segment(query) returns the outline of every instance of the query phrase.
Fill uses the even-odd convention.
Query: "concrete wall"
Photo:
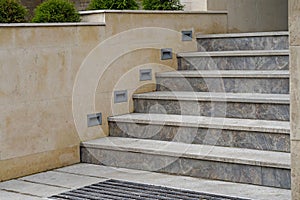
[[[6,180],[79,162],[79,145],[81,141],[107,136],[107,124],[106,117],[113,114],[120,114],[132,111],[132,101],[114,105],[112,96],[114,90],[127,89],[130,95],[135,92],[150,91],[154,89],[154,81],[139,82],[138,72],[142,68],[153,68],[153,73],[168,70],[174,70],[177,61],[174,55],[174,60],[160,61],[160,48],[173,48],[174,52],[196,50],[196,42],[181,42],[181,30],[191,29],[196,32],[211,33],[226,32],[227,20],[226,14],[200,13],[165,13],[159,12],[150,14],[123,12],[105,12],[93,18],[106,21],[106,26],[100,23],[58,24],[18,24],[14,25],[0,24],[0,107],[1,111],[0,120],[0,180]],[[87,114],[103,112],[103,125],[87,128]]]
[[[207,10],[227,10],[227,6],[228,0],[208,0],[207,3]]]
[[[290,109],[291,113],[291,158],[292,162],[291,164],[292,174],[291,172],[292,180],[292,199],[296,200],[300,199],[300,88],[300,41],[300,26],[299,22],[300,18],[300,0],[289,0],[289,20],[290,42],[290,81],[291,105]]]
[[[185,6],[184,9],[186,11],[207,11],[207,0],[180,0],[181,3]]]
[[[228,10],[228,32],[246,32],[269,31],[284,31],[288,30],[288,0],[207,0],[207,10]]]

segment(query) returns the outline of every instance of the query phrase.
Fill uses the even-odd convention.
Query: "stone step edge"
[[[205,78],[289,78],[290,75],[288,70],[278,70],[270,71],[266,70],[262,71],[256,70],[181,70],[183,71],[178,71],[164,72],[156,73],[156,78],[170,78],[174,77],[177,78],[200,78],[198,77]]]
[[[279,31],[275,32],[262,32],[244,33],[234,33],[216,34],[200,34],[202,33],[196,34],[196,38],[199,39],[207,39],[224,38],[236,38],[253,37],[264,37],[281,36],[289,36],[289,32],[287,31]]]
[[[193,159],[228,163],[267,167],[285,169],[290,169],[290,154],[288,153],[265,151],[246,149],[227,147],[221,147],[217,146],[188,144],[175,142],[170,142],[155,140],[135,139],[129,138],[108,137],[81,143],[81,147],[99,149],[117,151],[125,151],[133,153],[139,153],[173,157]]]
[[[244,131],[255,132],[260,132],[278,134],[283,134],[290,135],[290,123],[285,121],[256,120],[250,119],[223,118],[219,117],[194,116],[186,115],[157,114],[132,113],[130,114],[120,115],[118,116],[108,117],[108,122],[125,123],[130,123],[145,124],[167,126],[189,127],[196,128],[221,129],[224,130]]]
[[[222,51],[202,52],[185,52],[179,53],[177,54],[177,58],[197,57],[250,57],[269,56],[289,56],[289,50],[240,50],[236,51]]]
[[[290,104],[290,99],[288,94],[264,94],[256,93],[258,94],[250,93],[225,93],[203,92],[175,92],[177,91],[172,92],[162,91],[163,92],[157,91],[159,92],[153,92],[138,94],[134,94],[132,99],[157,100],[161,100],[184,101],[197,101],[220,102],[228,102],[251,103],[258,103],[263,104],[261,103],[276,104]]]

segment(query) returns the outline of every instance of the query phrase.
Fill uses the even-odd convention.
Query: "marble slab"
[[[290,178],[288,178],[290,173],[289,169],[276,169],[276,174],[280,177],[286,177],[285,182],[275,176],[270,175],[266,176],[265,174],[272,174],[274,169],[268,167],[253,165],[247,165],[235,163],[229,163],[215,160],[214,162],[206,159],[201,159],[189,158],[159,154],[136,152],[118,147],[119,148],[113,148],[116,150],[108,149],[100,146],[97,148],[82,147],[81,152],[82,158],[82,162],[85,162],[95,164],[100,164],[108,166],[129,168],[132,169],[160,172],[179,175],[188,175],[188,176],[218,180],[259,185],[270,186],[288,189],[290,188]],[[268,181],[264,181],[264,177],[268,177]]]
[[[275,151],[290,152],[290,139],[289,135],[283,134],[276,134],[260,132],[240,131],[229,130],[223,129],[214,129],[185,127],[173,126],[149,125],[143,124],[131,123],[109,122],[109,135],[113,137],[135,138],[177,142],[181,142],[189,144],[199,144],[219,146],[228,147],[234,147],[251,149],[262,150]]]
[[[204,78],[176,77],[157,77],[157,91],[180,91],[203,92],[213,92],[244,93],[260,93],[283,94],[289,94],[289,78],[258,78],[254,77],[250,78],[234,78],[236,77],[229,78],[225,77],[215,78]]]
[[[148,125],[149,124],[153,124],[163,126],[176,126],[189,127],[202,128],[221,129],[241,131],[263,132],[270,133],[277,133],[290,134],[290,123],[285,121],[256,120],[250,119],[223,118],[215,117],[196,116],[184,115],[158,114],[150,114],[140,113],[131,113],[117,116],[109,117],[108,120],[109,122],[126,123],[135,123]]]
[[[45,200],[45,198],[38,197],[30,195],[21,194],[16,192],[10,191],[0,190],[0,199],[3,200],[43,200],[43,199]]]
[[[99,149],[103,149],[107,150],[129,152],[162,156],[177,157],[190,159],[203,160],[217,162],[257,166],[284,169],[290,170],[290,153],[255,150],[250,149],[234,148],[223,147],[208,145],[188,144],[176,142],[171,142],[151,140],[114,137],[107,137],[82,143],[81,148]]]
[[[86,186],[92,184],[107,180],[108,179],[103,179],[99,178],[91,177],[77,175],[65,173],[52,171],[47,171],[49,172],[40,173],[22,178],[20,180],[36,183],[49,185],[66,188],[73,189],[74,189]]]
[[[234,36],[223,35],[223,37],[217,37],[210,36],[205,37],[197,37],[198,47],[198,51],[220,51],[243,50],[270,50],[289,49],[289,38],[287,34],[283,35],[280,35],[261,35],[257,36],[249,35],[232,35]]]
[[[68,191],[69,189],[61,187],[53,186],[42,184],[34,183],[21,180],[9,180],[11,181],[1,182],[0,185],[0,189],[5,190],[12,191],[10,192],[20,193],[26,195],[30,195],[36,197],[43,197],[43,198],[51,196],[55,194],[56,194]]]
[[[289,56],[258,56],[236,57],[211,57],[179,57],[180,60],[178,68],[180,70],[289,70]]]
[[[272,120],[289,121],[290,117],[289,112],[289,104],[252,103],[238,102],[221,102],[213,100],[209,101],[195,101],[179,100],[159,99],[161,100],[150,99],[134,98],[134,112],[143,113],[173,114],[182,115],[189,115],[204,116],[219,117],[240,118],[255,119]]]

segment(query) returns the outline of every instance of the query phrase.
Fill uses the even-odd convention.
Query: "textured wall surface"
[[[288,0],[207,0],[207,10],[228,10],[228,32],[248,32],[271,31],[288,31]]]
[[[1,154],[0,161],[0,180],[3,180],[26,175],[79,162],[79,144],[80,140],[77,134],[72,113],[72,87],[78,69],[84,57],[95,45],[95,43],[101,41],[105,36],[103,32],[104,27],[100,26],[84,26],[18,27],[0,27],[0,35],[3,35],[0,40],[0,107],[1,111],[0,120],[0,150]]]

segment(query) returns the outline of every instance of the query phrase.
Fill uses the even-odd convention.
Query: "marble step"
[[[173,141],[191,144],[199,144],[219,146],[230,147],[235,147],[262,150],[273,151],[290,152],[290,147],[289,122],[281,121],[259,120],[246,119],[226,118],[209,117],[201,116],[179,115],[161,114],[153,114],[133,113],[108,118],[109,124],[109,136],[145,139],[168,141]]]
[[[196,36],[198,44],[198,51],[222,51],[245,50],[274,50],[289,49],[289,32],[258,32],[256,33],[243,33],[231,34],[213,34],[207,35],[199,34]]]
[[[170,114],[185,115],[208,116],[218,117],[237,118],[272,120],[289,121],[290,116],[289,113],[289,94],[264,94],[242,93],[226,93],[192,92],[165,92],[156,92],[133,95],[134,105],[134,111],[138,113],[147,113]]]
[[[227,51],[205,52],[193,52],[179,53],[177,54],[178,64],[178,69],[181,70],[288,70],[289,66],[289,50],[261,50],[259,51]]]
[[[197,145],[172,142],[126,138],[112,137],[107,137],[82,143],[81,148],[81,161],[85,163],[98,164],[108,166],[167,173],[170,174],[183,175],[201,178],[251,184],[288,189],[290,188],[290,153],[264,151],[234,148],[220,147],[205,145]]]
[[[270,71],[244,70],[204,70],[200,71],[192,70],[190,71],[176,71],[160,73],[156,73],[157,91],[182,91],[205,92],[247,93],[260,93],[283,94],[289,94],[289,71],[285,70]]]

